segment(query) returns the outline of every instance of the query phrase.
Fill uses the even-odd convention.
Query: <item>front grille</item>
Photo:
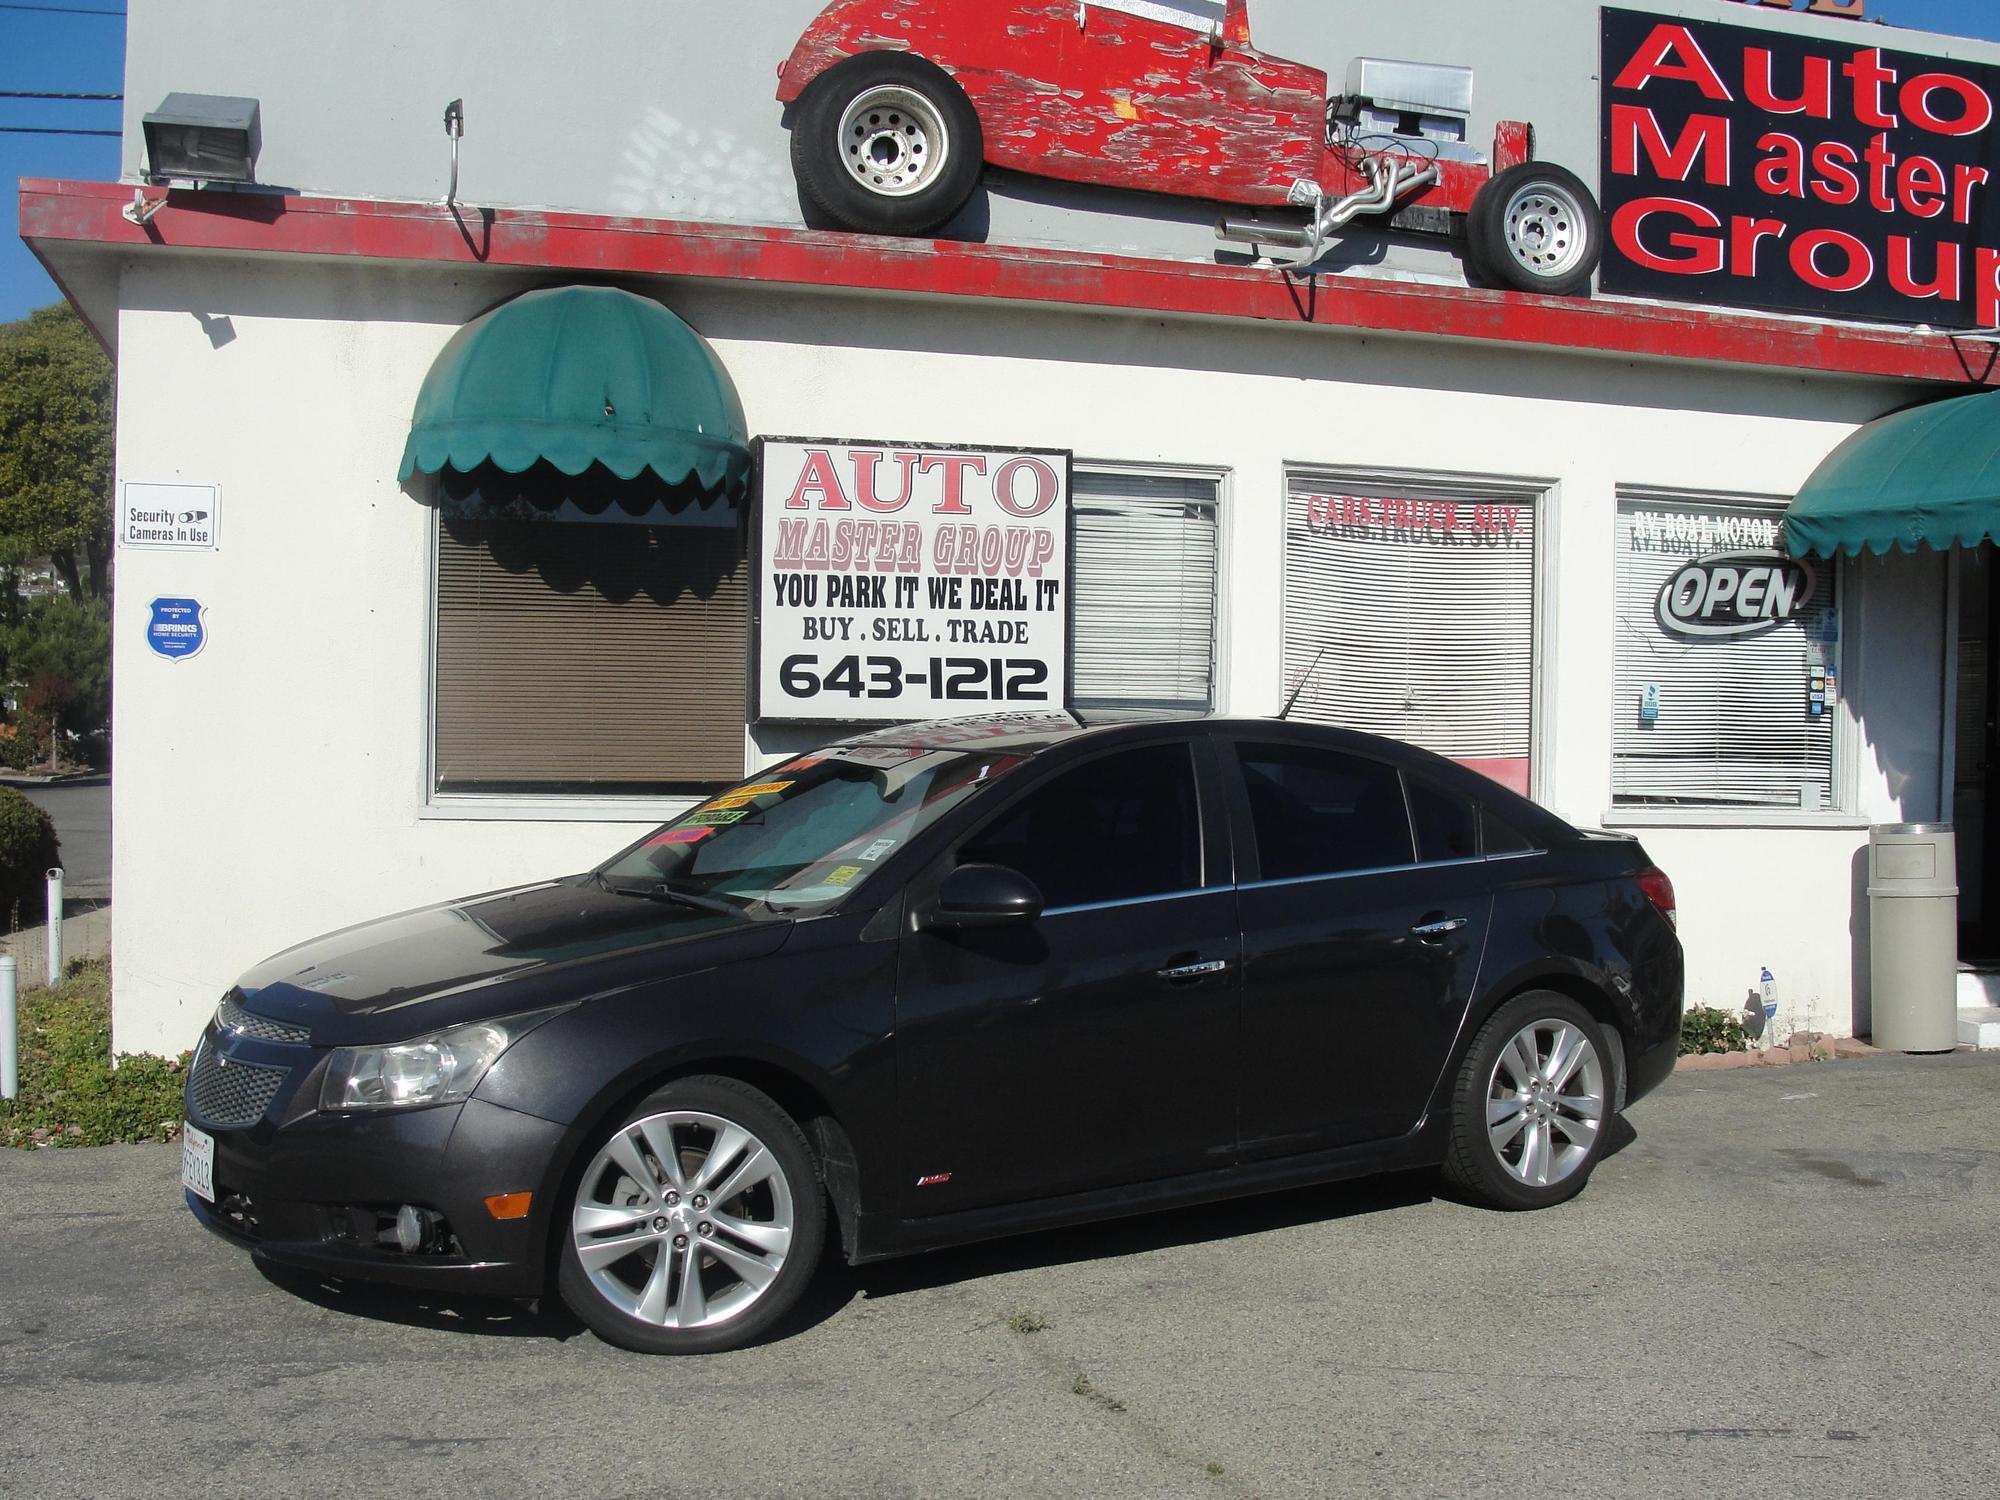
[[[243,1126],[256,1123],[264,1114],[291,1070],[264,1066],[225,1058],[204,1037],[191,1071],[189,1094],[192,1110],[201,1121],[220,1126]]]
[[[252,1039],[283,1044],[307,1044],[311,1038],[308,1028],[277,1021],[250,1012],[226,996],[218,1009],[216,1022],[224,1029]]]

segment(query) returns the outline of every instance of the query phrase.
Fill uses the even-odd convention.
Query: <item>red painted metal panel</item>
[[[129,185],[22,179],[20,187],[20,232],[45,257],[65,246],[91,246],[133,255],[178,250],[355,258],[467,266],[477,263],[552,271],[644,275],[1023,301],[1053,305],[1254,320],[1792,370],[1831,372],[1977,386],[2000,385],[2000,350],[1990,341],[1898,328],[1824,324],[1693,307],[1550,298],[1503,292],[1040,249],[854,236],[839,233],[506,210],[462,210],[464,221],[438,205],[206,192],[175,192],[145,228],[129,224],[119,212],[132,196]]]
[[[790,103],[827,67],[861,51],[894,50],[917,53],[952,73],[979,114],[990,164],[1052,178],[1243,204],[1281,204],[1294,180],[1317,180],[1324,156],[1325,72],[1260,53],[1248,45],[1247,12],[1234,13],[1219,38],[1163,21],[1069,0],[834,0],[807,29],[781,71],[778,99]]]

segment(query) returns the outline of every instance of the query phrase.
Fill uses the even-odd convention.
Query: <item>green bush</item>
[[[46,871],[59,863],[59,845],[52,821],[47,813],[14,788],[0,786],[0,922],[13,918],[18,926],[39,926],[46,918]]]
[[[172,1140],[179,1130],[182,1115],[181,1092],[190,1053],[175,1059],[141,1055],[122,1056],[115,1071],[111,1066],[109,974],[100,962],[77,963],[60,986],[23,993],[19,999],[20,1097],[0,1103],[0,1145],[21,1147],[102,1145],[112,1143]]]
[[[1708,1007],[1690,1007],[1683,1016],[1679,1047],[1680,1055],[1735,1052],[1747,1050],[1747,1040],[1742,1024],[1736,1013]]]

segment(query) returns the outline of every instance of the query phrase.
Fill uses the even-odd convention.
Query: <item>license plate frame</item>
[[[213,1179],[215,1137],[184,1121],[182,1135],[181,1186],[211,1204],[215,1202]]]

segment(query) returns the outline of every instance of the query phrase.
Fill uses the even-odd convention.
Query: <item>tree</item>
[[[0,325],[0,562],[11,567],[46,557],[75,598],[103,599],[110,587],[115,382],[111,360],[67,303],[36,309],[27,319]]]
[[[51,595],[23,602],[20,621],[0,628],[0,660],[17,685],[18,711],[8,744],[0,744],[0,764],[19,769],[83,759],[100,764],[107,752],[111,699],[111,657],[108,604],[102,600]]]

